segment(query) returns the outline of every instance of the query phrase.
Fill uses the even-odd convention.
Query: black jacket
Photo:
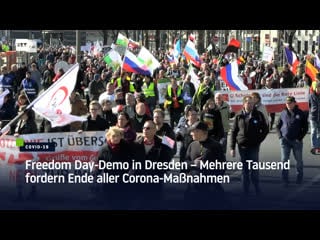
[[[116,125],[117,121],[117,115],[112,112],[112,110],[108,111],[104,111],[102,112],[102,116],[106,121],[107,123],[106,128],[109,129],[111,127]]]
[[[170,162],[171,160],[171,149],[166,145],[162,144],[162,141],[160,137],[156,136],[154,138],[154,145],[148,153],[145,152],[144,141],[144,140],[143,136],[139,136],[137,139],[135,146],[136,157],[138,161],[142,162],[143,167],[142,168],[139,172],[139,174],[153,175],[157,175],[162,176],[165,171],[163,170],[155,169],[145,170],[144,168],[144,164],[145,160],[151,160],[154,162]]]
[[[92,120],[91,117],[91,115],[90,114],[87,118],[87,121],[83,122],[82,126],[82,130],[85,131],[105,131],[107,128],[107,121],[99,115],[98,114],[96,120]]]
[[[146,114],[145,113],[142,117],[137,115],[138,114],[136,114],[132,121],[132,128],[137,132],[142,132],[143,127],[144,123],[148,120],[152,120],[151,117]],[[140,122],[137,117],[141,117],[141,120]]]
[[[25,122],[24,122],[20,119],[17,124],[15,129],[15,133],[24,134],[29,134],[38,133],[38,130],[37,125],[35,121],[31,119],[29,119]]]
[[[102,171],[107,172],[116,175],[121,175],[124,173],[130,171],[132,162],[133,157],[134,158],[132,149],[131,148],[129,144],[123,139],[122,139],[119,144],[119,148],[117,151],[113,151],[107,143],[102,146],[99,151],[98,157],[99,161],[110,162],[126,162],[130,165],[130,169],[127,170],[123,169],[106,169]],[[123,177],[120,176],[119,180]]]
[[[220,141],[224,136],[224,130],[222,122],[221,114],[219,110],[213,109],[211,109],[207,111],[209,112],[202,112],[200,116],[200,120],[208,125],[209,132],[208,135],[217,141]]]
[[[200,157],[203,161],[215,162],[216,160],[219,162],[225,162],[226,160],[222,147],[218,142],[213,139],[209,137],[204,141],[203,142],[197,141],[193,141],[189,146],[187,150],[186,156],[186,160],[190,169],[192,169],[191,165],[194,164],[194,160]],[[213,174],[220,175],[224,174],[225,171],[221,169],[209,170],[211,169],[203,169],[200,171],[204,174]]]
[[[255,109],[253,109],[250,116],[246,118],[244,111],[242,111],[236,115],[233,126],[231,132],[231,136],[230,147],[233,151],[237,142],[240,147],[248,147],[259,146],[266,137],[268,133],[268,126],[265,120],[263,113]]]

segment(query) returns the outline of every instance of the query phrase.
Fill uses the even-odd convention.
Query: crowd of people
[[[262,194],[259,182],[259,170],[249,170],[246,162],[248,158],[258,163],[260,146],[269,132],[275,127],[280,139],[281,161],[288,161],[291,148],[297,163],[297,176],[296,183],[301,184],[303,179],[302,141],[308,130],[308,117],[310,117],[312,154],[316,154],[320,146],[320,83],[317,83],[310,96],[310,112],[306,113],[299,109],[294,97],[288,97],[277,122],[275,122],[275,113],[268,113],[261,102],[261,97],[257,91],[243,98],[243,109],[236,114],[217,90],[221,90],[220,68],[229,62],[225,59],[217,63],[217,58],[207,53],[201,56],[203,63],[197,73],[200,83],[196,90],[187,71],[188,66],[186,61],[182,59],[178,63],[170,64],[164,53],[160,51],[155,54],[161,65],[151,77],[114,69],[106,64],[102,55],[94,56],[83,54],[75,88],[70,97],[71,114],[79,116],[87,115],[87,122],[74,122],[65,126],[52,128],[50,122],[44,119],[37,125],[33,109],[25,110],[26,106],[62,76],[75,62],[75,56],[68,48],[60,49],[39,50],[38,62],[35,58],[30,59],[31,63],[27,65],[23,63],[19,68],[14,64],[10,66],[1,66],[0,85],[3,91],[8,88],[11,92],[6,96],[0,110],[0,120],[3,126],[21,112],[25,113],[11,128],[10,134],[15,136],[41,132],[61,132],[106,131],[106,142],[99,152],[99,160],[108,161],[126,161],[131,164],[133,159],[142,162],[147,159],[157,162],[170,162],[176,154],[180,162],[190,162],[189,174],[199,174],[199,161],[225,161],[229,137],[230,156],[235,157],[237,145],[241,161],[244,165],[242,182],[244,194],[248,196],[251,182],[257,195]],[[239,68],[244,83],[251,89],[262,89],[304,87],[311,87],[310,79],[303,71],[303,66],[300,66],[295,77],[287,64],[280,73],[275,63],[264,64],[250,55],[243,55]],[[192,204],[196,199],[204,203],[203,208],[216,208],[211,203],[222,204],[225,194],[221,184],[216,184],[212,187],[204,184],[195,188],[190,185],[185,195],[185,207],[193,208]],[[135,188],[139,196],[136,200],[140,208],[159,208],[163,202],[163,184],[146,184]],[[123,204],[127,205],[133,190],[124,184],[115,185],[106,184],[103,188],[105,198],[112,208],[121,208]],[[170,83],[165,90],[163,103],[159,103],[159,92],[156,83],[162,79],[169,79]],[[164,135],[175,142],[172,148],[162,142]],[[289,184],[288,173],[285,169],[281,174],[285,186]],[[224,172],[211,171],[203,174],[224,174]],[[164,172],[155,170],[152,174],[162,176]],[[169,113],[169,123],[165,122],[165,113]],[[234,118],[233,124],[230,128],[230,118]],[[176,143],[180,142],[179,153]],[[45,62],[42,66],[39,62]]]

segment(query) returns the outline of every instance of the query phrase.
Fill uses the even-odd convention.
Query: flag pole
[[[45,94],[47,92],[53,88],[60,82],[67,76],[69,72],[70,72],[80,64],[77,63],[72,66],[72,67],[68,69],[66,73],[61,76],[55,83],[51,85],[48,89],[35,99],[27,106],[26,110],[30,108],[36,103],[40,100],[42,99],[42,98]]]
[[[283,49],[283,53],[285,56],[286,57],[282,59],[286,59],[287,64],[288,62],[288,60],[287,55],[285,51],[285,47],[287,46],[284,46]],[[285,65],[284,61],[282,66],[284,67],[284,63]]]
[[[68,70],[65,74],[63,74],[61,78],[60,78],[53,84],[44,92],[30,103],[26,108],[24,111],[19,114],[8,123],[5,127],[0,130],[0,139],[3,135],[3,133],[5,133],[11,126],[12,125],[28,110],[35,104],[40,100],[42,99],[46,92],[47,92],[52,89],[55,85],[64,79],[64,76],[67,76],[67,73],[71,72],[71,71],[80,64],[76,63],[69,69]]]
[[[11,126],[12,125],[21,118],[23,114],[27,111],[27,107],[25,110],[20,113],[7,124],[6,125],[5,127],[0,130],[0,139],[4,136],[5,136],[8,131],[10,130]]]

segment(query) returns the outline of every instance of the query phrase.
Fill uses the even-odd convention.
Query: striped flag
[[[231,91],[242,90],[248,90],[248,88],[238,76],[238,65],[236,61],[234,61],[224,67],[222,67],[220,71],[220,75],[223,80],[227,85]]]
[[[172,149],[174,148],[175,142],[174,140],[169,137],[164,135],[162,138],[162,143],[166,145]]]
[[[177,64],[179,61],[179,57],[181,53],[181,46],[180,39],[176,41],[174,46],[173,57],[174,55],[174,60]]]
[[[225,50],[223,54],[223,55],[227,55],[225,54],[232,52],[237,54],[241,44],[240,41],[236,40],[238,39],[233,38],[229,41],[228,45]]]
[[[292,67],[289,69],[292,71],[294,75],[296,75],[297,69],[298,66],[300,62],[299,61],[295,53],[292,51],[287,47],[285,47],[285,52],[288,64]]]
[[[1,108],[4,102],[4,100],[5,96],[9,94],[11,92],[7,89],[5,89],[5,91],[0,94],[0,108]]]
[[[313,80],[311,81],[316,81],[316,75],[319,71],[307,60],[306,59],[305,71],[308,76]]]
[[[143,65],[134,54],[127,50],[126,49],[125,55],[123,60],[122,69],[128,72],[131,72],[139,74],[146,75],[150,76],[151,74],[150,70],[145,67],[147,66],[143,66]]]
[[[188,40],[188,41],[183,52],[183,55],[186,57],[187,61],[193,63],[196,67],[200,68],[201,64],[201,61],[198,53],[195,47],[195,44],[190,40]]]

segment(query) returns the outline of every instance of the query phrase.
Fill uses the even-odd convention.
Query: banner
[[[159,104],[163,104],[165,101],[165,96],[167,92],[167,86],[171,83],[170,79],[164,78],[163,79],[159,79],[157,82],[157,86],[159,95]]]
[[[36,40],[28,39],[16,39],[15,45],[16,49],[16,51],[22,51],[32,53],[36,53],[37,51],[37,42]]]
[[[262,61],[264,61],[270,63],[271,63],[273,58],[274,52],[273,48],[268,46],[264,46],[263,56],[262,57]]]
[[[18,175],[24,176],[26,172],[25,163],[28,160],[44,162],[49,162],[53,160],[56,162],[73,162],[78,159],[82,162],[90,162],[98,160],[98,151],[105,142],[105,131],[89,131],[80,133],[74,132],[44,133],[22,135],[18,136],[26,142],[38,143],[49,142],[54,142],[56,147],[54,152],[38,152],[34,151],[30,152],[20,152],[20,148],[16,146],[16,137],[10,136],[4,136],[0,141],[0,181],[1,185],[6,185],[6,186],[14,184]],[[58,174],[58,172],[51,172],[51,174]]]
[[[241,110],[243,105],[242,102],[244,97],[254,92],[258,92],[261,97],[261,101],[266,107],[267,111],[271,113],[274,112],[281,112],[285,108],[286,98],[288,96],[294,96],[300,109],[304,111],[308,111],[309,109],[308,98],[309,100],[309,89],[305,88],[284,88],[280,89],[265,89],[253,90],[237,91],[229,92],[221,91],[217,91],[214,93],[220,92],[224,97],[225,101],[227,101],[232,108],[232,112],[237,112]]]

